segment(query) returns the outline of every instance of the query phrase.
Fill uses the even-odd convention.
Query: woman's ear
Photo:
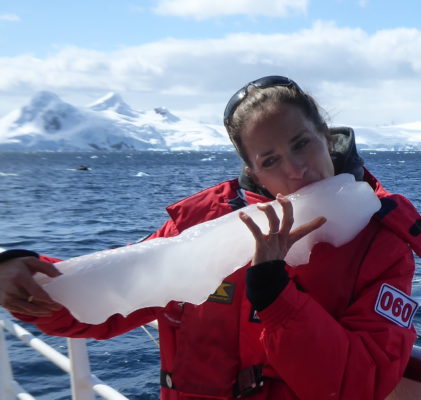
[[[250,167],[246,166],[245,169],[246,174],[250,177],[255,184],[263,188],[265,187],[261,185],[257,176]]]
[[[329,155],[330,154],[334,153],[333,152],[333,144],[332,140],[328,140],[327,142]]]

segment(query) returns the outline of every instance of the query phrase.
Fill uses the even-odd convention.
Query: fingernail
[[[36,313],[35,315],[39,317],[49,317],[53,314],[51,312],[47,312],[45,313]]]
[[[49,305],[44,308],[48,309],[50,311],[56,311],[60,309],[61,308],[63,307],[60,305],[55,304],[53,305]]]

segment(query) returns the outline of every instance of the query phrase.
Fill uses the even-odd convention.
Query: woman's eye
[[[305,139],[302,139],[295,143],[294,148],[294,149],[299,150],[303,148],[308,144],[310,140],[307,138],[303,138]]]
[[[270,157],[266,159],[265,159],[262,164],[263,167],[266,168],[270,167],[271,166],[276,162],[278,158],[276,157]]]

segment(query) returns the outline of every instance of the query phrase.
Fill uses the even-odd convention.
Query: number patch
[[[383,284],[381,288],[376,302],[375,311],[379,314],[401,326],[408,328],[411,326],[412,320],[419,306],[417,302],[401,291],[387,284]]]

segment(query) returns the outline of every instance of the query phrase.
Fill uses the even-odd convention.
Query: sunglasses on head
[[[235,111],[244,99],[248,93],[250,87],[259,88],[265,88],[277,86],[289,87],[293,87],[299,91],[302,89],[292,80],[286,77],[280,76],[267,76],[250,82],[244,86],[233,95],[227,104],[224,113],[224,124],[227,128]]]

